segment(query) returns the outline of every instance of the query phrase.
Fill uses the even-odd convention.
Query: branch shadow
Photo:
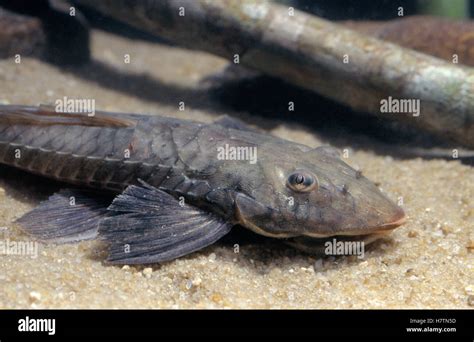
[[[65,183],[60,183],[56,181],[20,170],[10,166],[4,165],[0,165],[0,186],[5,189],[6,194],[15,200],[32,205],[39,203],[41,201],[46,200],[49,196],[58,191],[62,188],[66,187]]]
[[[145,73],[132,73],[119,70],[103,62],[96,60],[92,60],[88,63],[83,65],[65,67],[65,71],[72,74],[77,77],[97,84],[102,87],[137,97],[143,100],[169,105],[178,106],[179,101],[184,101],[187,106],[198,109],[202,109],[212,113],[218,113],[223,110],[221,105],[217,102],[210,99],[208,89],[204,88],[181,87],[177,85],[169,84],[163,82]]]

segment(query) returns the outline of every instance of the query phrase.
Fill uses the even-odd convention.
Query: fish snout
[[[373,227],[373,233],[378,233],[387,232],[392,230],[402,225],[407,221],[407,217],[404,211],[401,207],[397,206],[394,206],[393,211],[393,212],[385,222],[380,224]]]
[[[336,221],[334,235],[358,235],[379,234],[387,233],[400,226],[406,222],[406,215],[403,209],[386,197],[381,194],[372,202],[364,201],[360,201],[356,207],[353,215],[343,215],[339,216],[339,226]]]

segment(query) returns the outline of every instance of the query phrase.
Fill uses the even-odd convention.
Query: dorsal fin
[[[42,105],[38,107],[15,105],[0,105],[0,123],[6,123],[12,125],[39,125],[43,126],[56,125],[73,125],[99,127],[113,127],[117,128],[124,127],[132,127],[136,125],[136,120],[125,114],[115,114],[103,112],[94,112],[94,116],[90,116],[86,113],[80,113],[76,112],[70,113],[57,112],[54,107]]]
[[[312,153],[316,152],[318,153],[322,153],[329,156],[336,158],[341,158],[341,155],[339,150],[331,146],[327,145],[323,145],[315,148],[309,151],[308,152],[308,153]]]

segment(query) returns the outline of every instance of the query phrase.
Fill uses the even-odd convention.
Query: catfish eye
[[[287,182],[287,186],[291,189],[297,192],[308,192],[318,188],[318,181],[316,177],[312,174],[306,171],[296,171],[289,175]]]

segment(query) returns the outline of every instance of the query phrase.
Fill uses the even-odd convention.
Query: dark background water
[[[412,15],[426,13],[428,5],[431,5],[431,11],[433,11],[433,6],[438,8],[437,13],[448,16],[450,13],[443,13],[438,4],[442,2],[445,7],[451,10],[455,7],[462,3],[466,4],[467,10],[466,17],[471,17],[474,13],[474,0],[469,0],[465,1],[461,0],[434,0],[400,0],[396,1],[392,0],[296,0],[281,1],[285,3],[290,3],[300,9],[328,19],[337,20],[355,19],[374,20],[385,20],[397,17],[398,8],[403,7],[404,11],[404,15]]]

